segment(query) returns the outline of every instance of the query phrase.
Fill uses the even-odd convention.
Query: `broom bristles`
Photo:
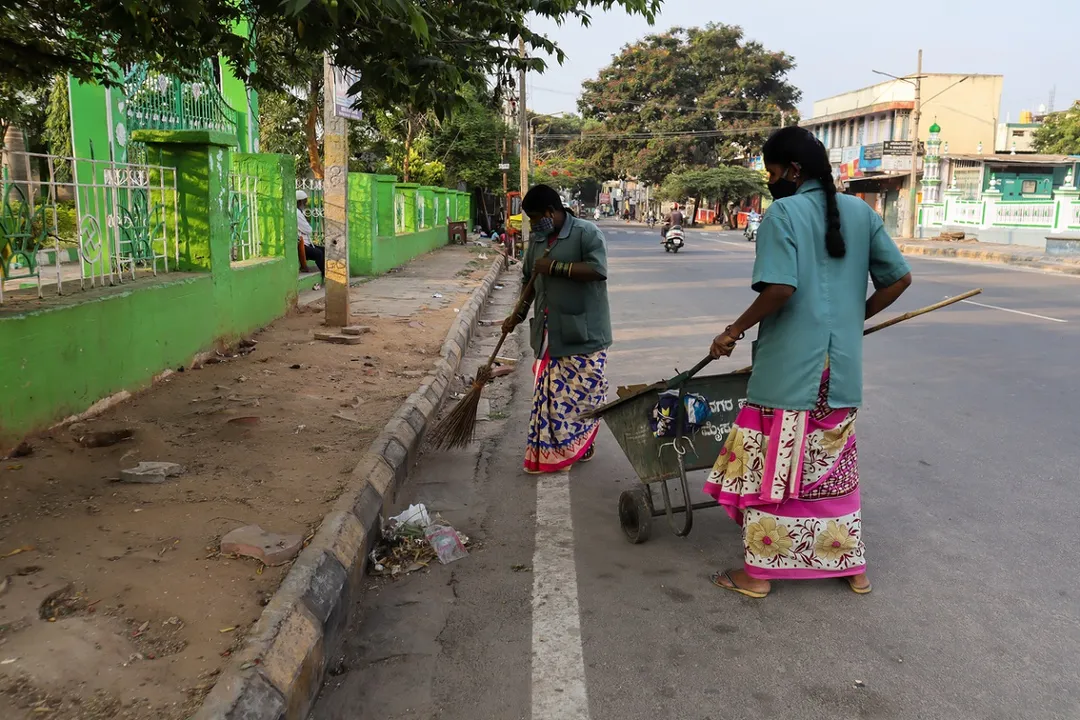
[[[432,429],[431,440],[435,447],[444,450],[466,447],[473,439],[476,423],[477,410],[484,386],[491,378],[490,366],[482,366],[477,370],[477,375],[468,392],[442,420]]]

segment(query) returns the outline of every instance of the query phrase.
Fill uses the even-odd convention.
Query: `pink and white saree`
[[[766,580],[823,578],[856,575],[865,571],[864,545],[862,540],[858,466],[854,426],[856,409],[832,409],[827,406],[829,369],[822,376],[817,405],[812,411],[775,410],[748,404],[739,413],[703,490],[718,501],[743,528],[745,571],[752,577]]]

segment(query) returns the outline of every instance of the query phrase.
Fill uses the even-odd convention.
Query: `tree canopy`
[[[5,58],[0,78],[18,89],[34,83],[39,77],[61,73],[101,83],[116,82],[112,67],[147,61],[157,69],[181,76],[191,74],[205,57],[221,54],[258,89],[282,88],[283,68],[298,64],[307,66],[310,56],[330,52],[337,65],[363,70],[357,88],[376,105],[403,103],[419,110],[443,111],[458,101],[458,87],[492,77],[508,79],[511,71],[524,64],[537,71],[545,65],[539,54],[553,54],[560,63],[565,56],[551,39],[527,28],[530,15],[589,23],[589,9],[617,6],[652,21],[662,0],[560,0],[551,3],[532,0],[489,0],[485,2],[428,2],[424,0],[244,0],[22,0],[0,12],[0,55]],[[516,45],[519,35],[534,52],[532,57],[520,59]],[[233,32],[253,28],[252,38]]]
[[[661,188],[660,197],[667,200],[683,201],[690,197],[695,199],[695,211],[702,198],[713,200],[717,205],[721,214],[725,214],[728,202],[736,202],[745,198],[764,193],[767,188],[765,177],[759,172],[742,166],[722,166],[714,168],[701,170],[688,170],[674,173],[667,177]]]
[[[610,168],[615,176],[634,176],[652,185],[662,182],[670,173],[696,167],[713,167],[754,154],[770,132],[781,124],[781,113],[787,113],[789,121],[794,119],[795,106],[802,94],[785,79],[795,62],[787,53],[768,50],[760,42],[745,40],[741,27],[713,23],[701,28],[675,28],[626,46],[608,67],[603,68],[596,79],[585,83],[579,107],[585,119],[596,123],[584,129],[580,149],[600,166]]]
[[[1046,117],[1042,126],[1036,130],[1034,137],[1034,145],[1036,150],[1040,152],[1073,155],[1080,155],[1080,100],[1067,110],[1050,114]]]

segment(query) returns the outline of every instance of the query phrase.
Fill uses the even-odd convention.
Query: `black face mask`
[[[793,180],[782,178],[774,183],[769,183],[768,188],[774,200],[778,200],[784,198],[789,197],[797,193],[797,185]]]

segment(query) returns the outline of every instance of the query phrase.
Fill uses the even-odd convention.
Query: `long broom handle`
[[[514,314],[519,316],[523,304],[534,286],[537,277],[537,273],[531,271],[529,280],[520,294],[518,299],[514,307]],[[503,332],[499,340],[486,364],[489,369],[493,365],[508,335],[506,332]],[[540,258],[546,258],[555,245],[549,245]]]
[[[962,301],[979,294],[983,291],[980,287],[941,301],[926,307],[905,313],[865,329],[863,335],[865,336],[907,320]],[[752,371],[752,366],[746,367],[735,372],[737,373],[746,373]]]

